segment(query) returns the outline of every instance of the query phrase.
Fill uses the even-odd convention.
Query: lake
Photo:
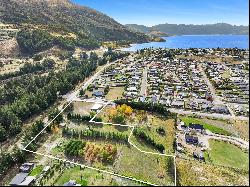
[[[249,49],[249,35],[183,35],[179,36],[163,37],[166,41],[167,42],[154,42],[139,44],[132,44],[131,47],[122,49],[122,51],[134,51],[146,48],[151,48],[149,47],[158,48],[180,48],[184,49],[191,48],[219,48],[217,47],[224,48],[235,48],[235,47],[243,49]]]

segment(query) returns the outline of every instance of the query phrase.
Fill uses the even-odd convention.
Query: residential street
[[[141,86],[141,90],[140,95],[147,96],[147,67],[145,67],[143,71],[143,77]]]
[[[181,109],[170,108],[169,111],[175,113],[185,115],[196,115],[202,117],[210,117],[219,119],[232,120],[236,120],[249,121],[249,118],[248,117],[240,116],[235,117],[235,116],[221,114],[215,113],[205,113],[190,111],[190,110],[188,111]]]

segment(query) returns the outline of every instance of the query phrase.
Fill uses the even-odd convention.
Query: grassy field
[[[109,92],[106,96],[105,98],[108,100],[114,100],[123,98],[124,87],[112,87]]]
[[[106,170],[117,173],[121,175],[130,176],[137,179],[160,185],[164,185],[173,184],[173,173],[174,175],[173,166],[173,159],[170,157],[161,156],[149,154],[145,154],[140,152],[136,149],[129,145],[117,143],[112,141],[98,140],[90,139],[84,140],[98,145],[102,146],[105,144],[111,144],[116,146],[118,150],[116,158],[112,164],[107,164],[99,162],[93,162],[92,164],[83,160],[83,158],[74,158],[75,163],[76,162],[89,165],[101,169]],[[53,149],[51,154],[62,159],[66,158],[71,161],[73,158],[67,158],[64,154],[64,149],[62,148],[68,140],[65,138],[65,142],[61,144],[61,148],[60,146]],[[66,175],[61,177],[57,180],[56,184],[63,184],[66,180],[75,179],[81,175],[79,174],[73,175],[74,171],[70,171],[63,175]],[[82,177],[87,180],[87,185],[92,185],[91,180],[86,177]],[[105,183],[105,181],[100,181],[100,184],[107,184],[111,182],[108,179],[108,183]],[[93,175],[95,177],[95,171]],[[75,177],[73,179],[72,175]],[[79,183],[82,181],[78,181]]]
[[[209,142],[211,150],[211,151],[208,152],[209,158],[206,159],[209,160],[214,164],[215,164],[232,167],[239,168],[247,170],[249,170],[249,154],[246,153],[236,146],[226,142],[214,140],[210,140]]]
[[[149,126],[146,125],[146,123],[139,125],[138,126],[148,135],[158,143],[164,145],[166,154],[171,154],[174,152],[174,148],[173,146],[175,138],[175,129],[174,120],[172,119],[167,119],[163,117],[154,115],[155,116],[148,114],[149,119],[148,122]],[[150,147],[143,142],[134,137],[135,138],[131,139],[138,147],[145,151],[150,151]],[[157,131],[158,128],[162,127],[165,131],[165,135],[160,135]],[[144,149],[147,148],[147,150]]]
[[[107,125],[91,123],[78,123],[76,124],[70,124],[67,126],[71,129],[82,130],[86,130],[90,128],[97,131],[103,132],[107,132],[122,133],[126,135],[129,135],[132,129],[128,127],[117,126],[111,125]]]
[[[132,181],[115,177],[112,176],[107,174],[104,174],[100,172],[94,170],[86,169],[80,169],[80,167],[74,167],[72,168],[66,169],[55,182],[55,186],[61,186],[65,183],[70,181],[68,180],[75,180],[77,183],[82,185],[83,186],[112,186],[121,185],[119,186],[126,185],[136,185],[138,186],[139,184]]]
[[[229,136],[233,133],[228,132],[228,131],[221,128],[217,127],[213,124],[210,124],[206,123],[199,119],[195,118],[188,117],[184,117],[180,119],[187,125],[189,125],[191,123],[197,123],[204,126],[204,128],[211,131],[212,133],[224,135]]]
[[[249,173],[245,171],[240,170],[236,170],[232,168],[225,167],[208,164],[190,160],[177,159],[176,161],[177,165],[177,185],[180,186],[235,186],[247,186],[249,183]]]
[[[167,157],[149,154],[145,154],[140,152],[134,148],[132,147],[122,146],[119,151],[120,151],[119,157],[116,161],[114,168],[114,172],[115,171],[120,174],[134,177],[138,179],[159,185],[173,185],[174,179],[174,168],[173,161],[172,157]]]

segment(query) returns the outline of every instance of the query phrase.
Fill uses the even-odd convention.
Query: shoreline
[[[243,35],[225,34],[219,34],[215,35],[176,35],[164,37],[160,37],[166,40],[165,42],[155,42],[138,43],[134,43],[130,44],[128,47],[124,48],[115,49],[117,50],[125,52],[133,52],[139,49],[133,49],[133,47],[138,46],[139,46],[140,49],[140,46],[146,45],[143,48],[151,48],[149,47],[158,48],[180,48],[184,49],[193,48],[199,48],[203,49],[208,48],[236,48],[234,47],[241,49],[249,50],[249,46],[245,47],[239,46],[223,47],[219,46],[209,47],[195,47],[191,46],[189,47],[185,47],[185,43],[183,47],[181,47],[175,46],[177,47],[171,46],[172,47],[166,46],[161,46],[161,43],[167,43],[169,40],[169,38],[182,37],[202,37],[204,36],[209,37],[217,37],[222,36],[220,37],[227,36],[234,36],[232,37],[242,36],[247,37],[248,42],[249,40],[249,35]],[[153,45],[151,46],[146,46],[151,44],[150,43]]]

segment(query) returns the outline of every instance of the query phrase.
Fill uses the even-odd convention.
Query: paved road
[[[140,95],[147,96],[147,67],[145,67],[143,71],[143,77],[141,86],[141,90]]]
[[[209,138],[210,139],[214,139],[226,141],[231,142],[236,145],[238,145],[246,149],[249,149],[249,142],[246,141],[240,138],[233,137],[231,136],[227,136],[219,135],[209,132],[207,132],[207,134]]]
[[[203,69],[201,64],[199,64],[198,67],[203,77],[203,79],[206,83],[207,84],[209,89],[211,92],[212,96],[214,100],[213,103],[216,104],[221,105],[219,104],[224,104],[224,103],[218,95],[217,97],[216,91],[213,85],[212,85],[205,72],[204,69]]]
[[[202,117],[210,117],[219,119],[232,120],[236,120],[249,121],[249,118],[244,116],[236,116],[226,115],[215,113],[205,113],[193,111],[188,111],[181,109],[170,108],[169,110],[170,112],[184,115],[196,115]]]

